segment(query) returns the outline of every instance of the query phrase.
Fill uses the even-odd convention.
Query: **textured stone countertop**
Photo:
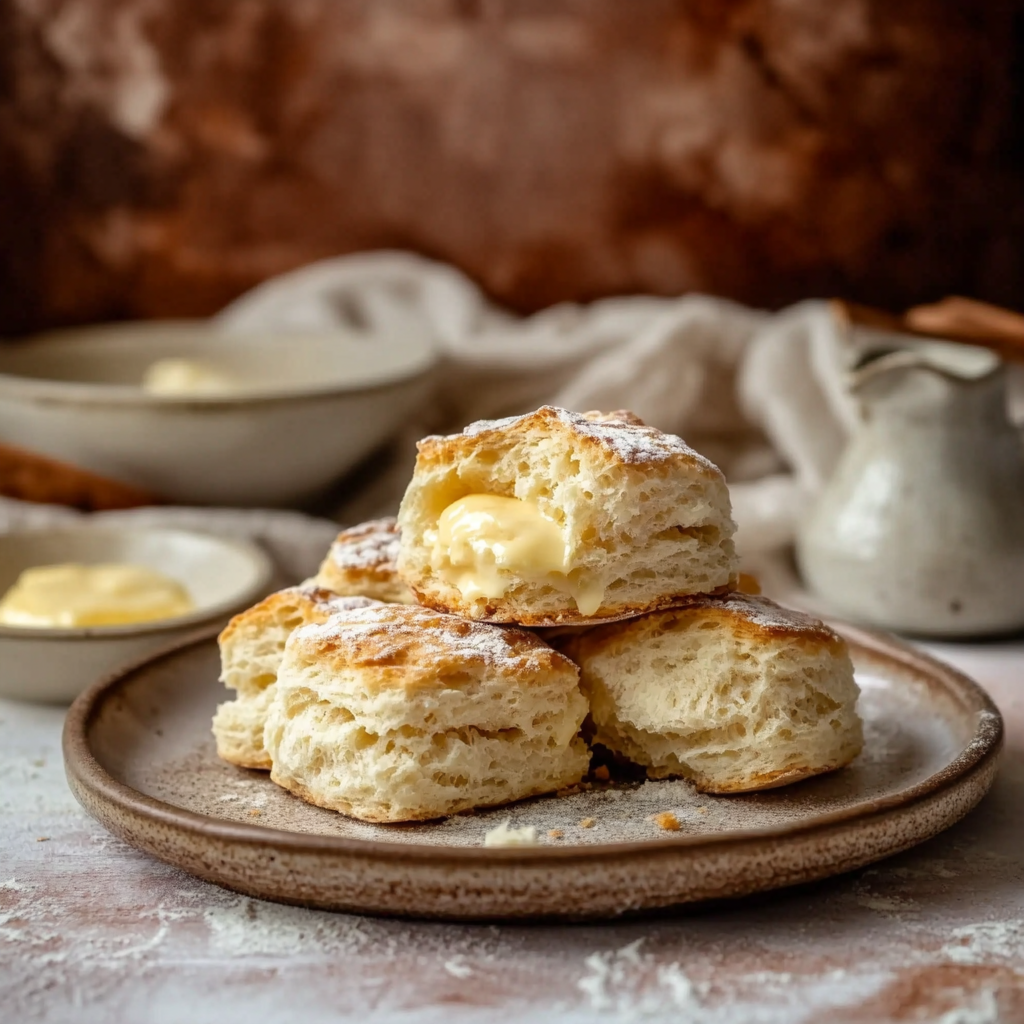
[[[566,927],[486,926],[416,923],[314,912],[247,899],[199,881],[133,850],[85,816],[65,786],[60,750],[62,710],[0,701],[0,1020],[8,1024],[41,1021],[218,1024],[282,1021],[533,1021],[654,1020],[782,1023],[827,1020],[832,1024],[905,1021],[975,1024],[1024,1020],[1024,641],[978,645],[934,645],[929,649],[973,675],[990,690],[1008,720],[1008,744],[1000,776],[983,805],[947,833],[906,854],[855,874],[801,889],[643,921]]]

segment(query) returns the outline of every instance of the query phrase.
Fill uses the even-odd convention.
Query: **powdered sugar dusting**
[[[286,618],[297,605],[303,615],[331,615],[377,605],[382,603],[362,596],[342,596],[312,581],[306,582],[274,592],[250,608],[236,615],[221,636],[222,641],[230,641],[238,628],[247,627],[263,628],[270,622],[277,622],[283,614]]]
[[[387,517],[358,525],[340,533],[330,550],[329,557],[334,566],[340,570],[377,571],[390,574],[395,572],[400,548],[400,534],[394,517]]]
[[[366,597],[353,595],[341,596],[314,583],[301,585],[278,592],[282,595],[293,593],[302,597],[332,614],[377,606],[380,602]]]
[[[628,413],[603,414],[594,412],[583,414],[546,405],[534,413],[494,420],[481,420],[470,424],[462,431],[462,436],[474,436],[493,431],[501,431],[529,426],[529,421],[536,418],[559,422],[580,436],[598,443],[621,462],[632,465],[667,462],[682,457],[719,476],[720,470],[709,460],[694,450],[676,435],[668,434],[646,425]]]
[[[542,656],[549,665],[552,659],[564,660],[538,637],[519,629],[482,623],[416,606],[372,603],[373,607],[362,607],[332,616],[324,623],[301,626],[293,635],[292,644],[305,647],[312,656],[323,650],[342,651],[352,664],[415,664],[436,670],[439,663],[449,667],[481,663],[510,672],[521,670]]]
[[[837,634],[820,620],[799,611],[781,606],[764,596],[734,592],[723,596],[699,595],[681,600],[679,608],[702,608],[724,610],[767,632],[782,632],[808,634],[831,637]]]

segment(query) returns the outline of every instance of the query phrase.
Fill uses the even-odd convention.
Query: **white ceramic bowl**
[[[269,506],[293,505],[321,493],[393,433],[425,391],[427,373],[437,357],[428,339],[409,331],[375,343],[356,333],[229,334],[204,321],[154,321],[67,330],[0,345],[0,440],[154,491],[176,503]],[[221,396],[175,396],[148,394],[139,386],[148,367],[164,358],[202,359],[248,383],[244,392]]]
[[[265,595],[273,583],[273,566],[266,554],[248,542],[231,541],[197,532],[165,529],[111,529],[92,527],[0,534],[0,594],[7,592],[22,571],[33,566],[71,562],[85,563],[126,562],[148,566],[180,581],[188,590],[197,608],[186,616],[135,625],[80,628],[40,628],[0,626],[0,697],[47,702],[69,702],[94,682],[204,626],[222,622]]]

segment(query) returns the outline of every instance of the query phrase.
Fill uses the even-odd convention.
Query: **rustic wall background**
[[[1024,81],[1013,79],[1013,62],[1024,58],[1024,0],[904,0],[679,0],[131,0],[0,0],[0,332],[104,318],[205,314],[267,276],[316,258],[367,248],[405,246],[456,263],[499,299],[522,309],[619,292],[711,291],[770,307],[810,295],[835,294],[895,307],[957,291],[1017,306],[1024,272]]]

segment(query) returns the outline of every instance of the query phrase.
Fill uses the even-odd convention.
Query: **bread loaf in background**
[[[208,314],[262,279],[326,255],[399,246],[454,262],[504,302],[523,309],[614,293],[708,291],[771,307],[810,295],[835,294],[893,308],[958,292],[1017,306],[1024,269],[1024,135],[1019,28],[1024,0],[887,4],[877,0],[732,0],[728,3],[472,0],[411,4],[394,0],[275,0],[214,4],[199,0],[81,0],[53,4],[7,0],[0,13],[0,335],[98,318]]]

